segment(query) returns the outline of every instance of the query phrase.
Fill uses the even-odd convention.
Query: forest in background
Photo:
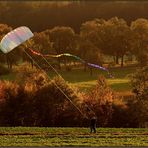
[[[117,16],[117,17],[125,19],[125,21],[129,24],[138,18],[147,18],[148,16],[148,2],[144,1],[89,1],[20,1],[22,2],[18,1],[14,0],[16,1],[1,1],[0,4],[0,22],[11,26],[14,28],[24,25],[29,26],[34,32],[38,32],[44,30],[48,28],[50,29],[56,26],[69,26],[73,28],[77,33],[79,33],[81,24],[86,21],[91,20],[95,18],[100,18],[109,19],[112,17]]]

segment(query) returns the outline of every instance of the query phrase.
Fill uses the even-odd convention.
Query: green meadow
[[[87,71],[85,71],[81,68],[73,69],[71,71],[67,71],[63,70],[57,72],[66,80],[66,81],[72,85],[77,87],[82,91],[86,92],[90,90],[91,88],[95,86],[97,79],[99,75],[104,75],[106,78],[108,85],[114,90],[122,94],[127,94],[131,93],[131,89],[129,75],[135,72],[137,68],[138,67],[127,67],[119,68],[121,67],[118,67],[110,69],[114,76],[114,78],[110,78],[108,74],[105,72],[97,69],[93,69],[92,75],[90,75],[90,71],[88,68]],[[4,75],[0,76],[0,79],[11,80],[15,80],[15,75],[16,77],[15,69],[14,72],[7,75]],[[57,74],[54,73],[56,72],[50,71],[47,73],[49,74],[49,78],[51,78],[57,75]]]
[[[89,133],[89,129],[87,128],[58,128],[32,127],[1,127],[0,130],[0,146],[148,146],[148,129],[140,128],[135,129],[133,128],[118,128],[120,129],[114,128],[97,128],[97,133]]]

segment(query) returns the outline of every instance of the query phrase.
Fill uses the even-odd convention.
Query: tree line
[[[34,37],[28,42],[20,46],[11,52],[6,55],[0,53],[0,62],[7,63],[8,67],[12,69],[12,65],[17,63],[21,59],[25,60],[29,60],[24,54],[21,49],[23,48],[29,52],[31,52],[25,47],[31,48],[44,54],[55,54],[70,53],[78,56],[88,62],[101,65],[105,63],[103,59],[104,55],[108,55],[108,56],[112,57],[114,64],[119,64],[119,59],[121,59],[120,64],[122,68],[124,65],[124,57],[127,56],[132,62],[132,56],[135,55],[138,61],[141,66],[147,65],[148,57],[148,48],[147,44],[148,40],[148,19],[140,18],[132,22],[129,26],[125,20],[117,17],[114,17],[108,20],[100,19],[95,19],[82,23],[79,34],[75,33],[74,29],[70,27],[61,26],[57,26],[51,29],[47,29],[41,32],[34,32]],[[48,58],[49,62],[55,64],[60,70],[61,66],[61,63],[65,65],[66,69],[71,66],[71,61],[76,62],[71,58],[64,57],[55,59]],[[0,36],[1,40],[4,35],[12,30],[12,27],[5,24],[0,24]],[[36,56],[30,53],[36,59],[41,63],[40,59]],[[106,63],[109,65],[112,63]]]

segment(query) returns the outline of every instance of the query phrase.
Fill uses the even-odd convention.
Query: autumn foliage
[[[99,76],[95,87],[87,93],[82,93],[78,90],[76,88],[72,87],[60,77],[55,77],[52,79],[48,79],[47,75],[43,72],[36,69],[32,71],[27,70],[27,67],[23,67],[18,75],[23,77],[18,78],[16,82],[4,81],[0,81],[0,126],[55,126],[59,127],[63,126],[88,126],[91,115],[94,114],[97,118],[97,126],[102,127],[137,127],[144,123],[147,119],[146,118],[147,102],[145,99],[141,101],[142,95],[145,95],[147,87],[141,87],[146,86],[141,80],[145,78],[142,75],[146,76],[145,69],[139,74],[137,73],[133,76],[132,85],[134,86],[133,91],[137,94],[137,98],[131,98],[124,101],[108,86],[105,77],[101,75]],[[82,112],[80,113],[77,108]],[[19,80],[23,80],[23,82]]]

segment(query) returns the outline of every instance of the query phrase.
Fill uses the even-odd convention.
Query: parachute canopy
[[[0,49],[3,51],[1,52],[7,53],[13,50],[13,49],[21,44],[32,37],[33,37],[33,34],[29,28],[25,26],[21,26],[23,27],[19,27],[14,30],[13,30],[4,36],[0,43]]]

